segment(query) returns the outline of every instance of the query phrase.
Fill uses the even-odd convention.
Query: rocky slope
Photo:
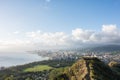
[[[55,78],[53,79],[56,80],[120,80],[120,76],[115,72],[107,65],[103,62],[96,58],[86,57],[85,57],[81,59],[74,64],[69,68],[65,69],[63,73],[59,75]]]

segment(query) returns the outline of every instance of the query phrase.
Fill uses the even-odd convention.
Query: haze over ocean
[[[44,57],[44,58],[40,56],[39,56],[36,54],[32,54],[25,52],[16,52],[18,53],[12,52],[7,53],[9,52],[4,52],[2,53],[1,51],[0,55],[1,53],[0,58],[0,67],[5,66],[3,67],[8,67],[12,66],[21,65],[27,63],[38,61],[49,59],[46,57]]]

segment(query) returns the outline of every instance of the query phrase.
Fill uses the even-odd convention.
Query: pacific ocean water
[[[32,54],[25,52],[0,52],[0,67],[4,66],[2,67],[8,67],[13,66],[20,65],[32,62],[45,60],[49,59],[47,57],[43,57],[39,56],[36,54]]]

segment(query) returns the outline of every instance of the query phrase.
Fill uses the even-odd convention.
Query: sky
[[[26,51],[38,49],[42,49],[65,48],[78,47],[90,45],[107,44],[120,44],[120,25],[119,20],[120,22],[120,15],[119,17],[120,11],[120,0],[0,0],[0,51],[4,52],[9,51]]]

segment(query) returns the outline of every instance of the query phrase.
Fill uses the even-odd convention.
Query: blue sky
[[[1,27],[10,28],[11,31],[18,30],[29,31],[36,30],[40,29],[39,30],[52,32],[61,31],[69,32],[73,29],[77,27],[77,28],[92,29],[99,30],[103,24],[115,24],[118,26],[120,25],[119,20],[120,22],[120,15],[119,17],[120,12],[120,8],[119,10],[120,5],[120,1],[118,0],[5,0],[1,0],[0,3],[0,13],[1,17],[0,21],[2,21]]]
[[[120,1],[118,0],[0,0],[0,33],[1,31],[0,37],[1,41],[0,42],[2,43],[1,50],[7,45],[8,48],[8,44],[14,46],[13,44],[16,40],[21,43],[20,44],[24,42],[28,42],[29,43],[28,39],[35,43],[37,42],[38,43],[43,41],[50,38],[51,36],[53,37],[54,36],[55,40],[53,41],[47,41],[47,43],[46,44],[56,41],[55,45],[59,40],[55,39],[55,36],[64,37],[62,36],[67,37],[66,41],[69,39],[73,42],[77,43],[82,41],[84,44],[86,41],[93,40],[93,42],[99,38],[95,36],[97,35],[102,36],[104,37],[100,37],[101,41],[109,39],[108,36],[108,32],[109,34],[109,35],[113,36],[113,43],[116,40],[120,40],[117,34],[120,31],[116,31],[120,28],[120,15],[119,17],[120,11]],[[115,35],[112,35],[112,31],[116,32]],[[77,40],[73,40],[73,38],[77,38],[78,42],[75,42]],[[41,41],[41,37],[42,39],[44,35],[44,39]],[[103,35],[105,31],[105,38]],[[114,37],[118,37],[118,39],[115,38],[115,40],[114,39]],[[27,37],[23,36],[27,34]],[[81,35],[83,36],[87,36],[83,38]],[[92,38],[88,39],[88,36]],[[94,41],[93,39],[94,36],[95,37]],[[87,35],[87,34],[91,34],[91,35]],[[36,37],[37,35],[37,39],[36,41]]]

